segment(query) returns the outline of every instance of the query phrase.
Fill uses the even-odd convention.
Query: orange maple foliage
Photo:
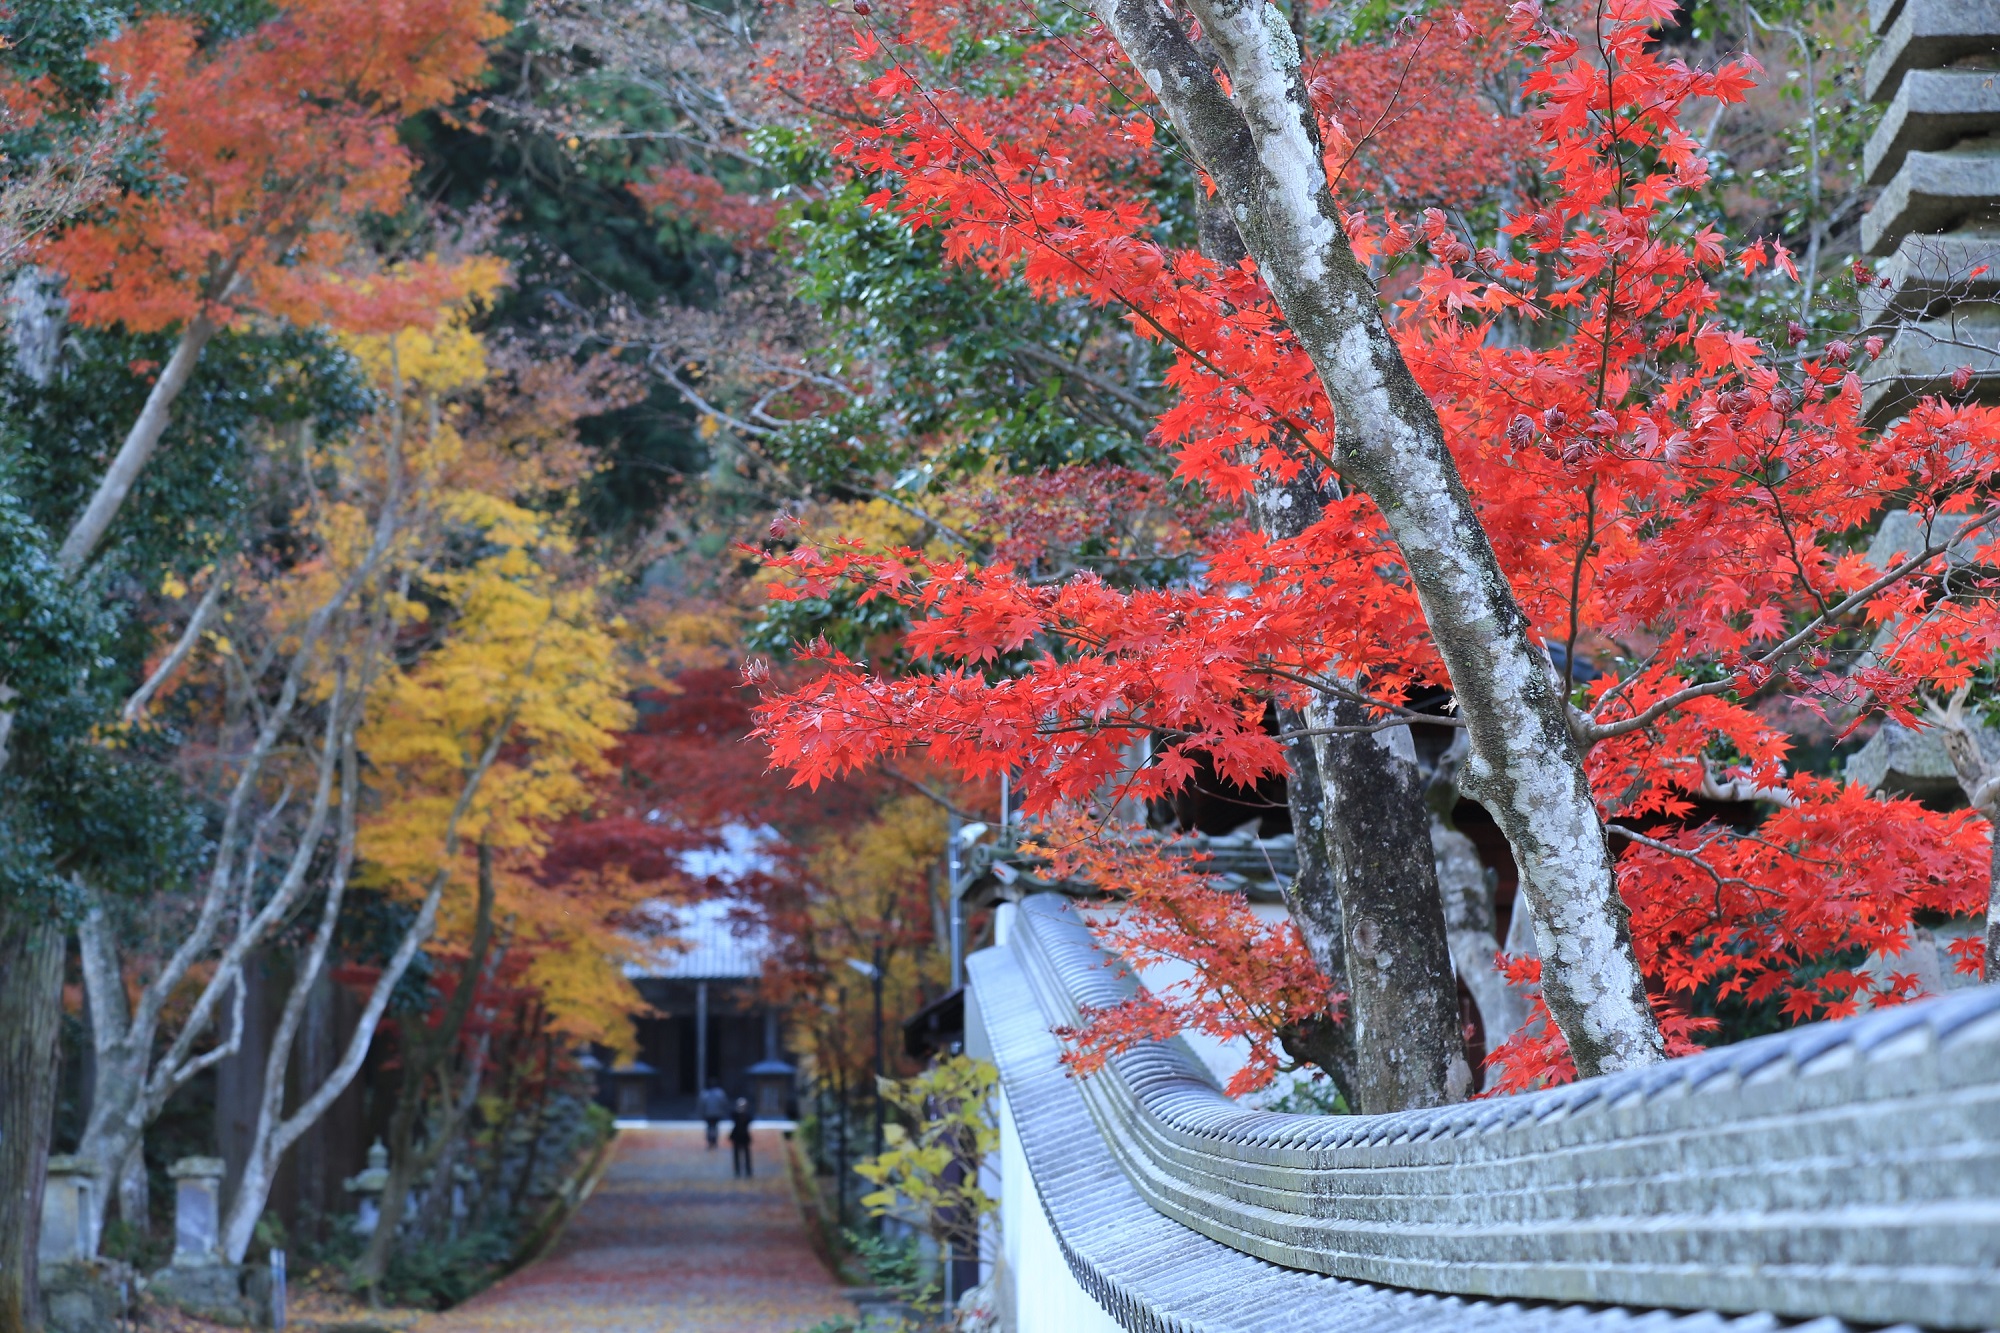
[[[456,265],[430,256],[372,274],[342,273],[355,248],[350,225],[363,214],[396,212],[406,199],[415,161],[396,139],[401,119],[450,100],[474,83],[486,68],[487,45],[508,29],[486,0],[282,0],[274,17],[239,37],[215,42],[187,17],[150,15],[92,50],[126,103],[144,102],[155,147],[155,180],[115,194],[47,247],[41,261],[66,275],[72,311],[82,323],[144,332],[206,316],[222,326],[253,307],[300,323],[327,321],[354,332],[390,332],[417,323],[463,294]]]
[[[1291,920],[1265,922],[1255,915],[1241,893],[1216,886],[1202,870],[1202,860],[1183,850],[1108,842],[1089,820],[1073,818],[1052,821],[1039,830],[1035,845],[1056,877],[1116,887],[1122,901],[1085,913],[1093,929],[1124,963],[1142,971],[1164,964],[1185,966],[1191,975],[1162,985],[1151,984],[1116,1005],[1084,1009],[1080,1025],[1056,1029],[1069,1046],[1061,1060],[1074,1074],[1089,1074],[1140,1039],[1166,1040],[1185,1030],[1248,1046],[1248,1059],[1229,1079],[1226,1092],[1235,1097],[1268,1085],[1275,1075],[1297,1066],[1282,1049],[1281,1037],[1313,1022],[1339,1021],[1342,993],[1332,990]]]

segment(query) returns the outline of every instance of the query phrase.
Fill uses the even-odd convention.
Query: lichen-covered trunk
[[[1493,885],[1472,841],[1433,812],[1431,816],[1431,836],[1444,910],[1446,936],[1456,974],[1478,1008],[1489,1050],[1501,1043],[1524,1022],[1528,1012],[1528,997],[1509,984],[1494,962],[1502,948],[1498,937]]]
[[[1374,1114],[1461,1101],[1473,1088],[1459,1027],[1457,994],[1431,842],[1423,781],[1407,726],[1369,733],[1319,734],[1291,741],[1293,809],[1302,872],[1310,865],[1324,884],[1309,883],[1303,873],[1293,887],[1294,913],[1313,934],[1338,935],[1339,955],[1327,946],[1330,979],[1347,994],[1342,1032],[1347,1065],[1342,1090],[1354,1110]],[[1256,508],[1265,533],[1280,540],[1298,536],[1324,513],[1313,470],[1307,467],[1287,484],[1268,477],[1257,486]],[[1323,693],[1285,720],[1287,732],[1366,726],[1375,720],[1362,705]],[[1329,892],[1334,902],[1311,901],[1311,894]]]
[[[1378,293],[1349,248],[1323,166],[1316,119],[1306,94],[1297,45],[1282,11],[1263,0],[1192,0],[1191,8],[1227,70],[1229,94],[1176,21],[1153,0],[1095,0],[1095,9],[1166,109],[1183,141],[1215,183],[1290,328],[1312,360],[1341,424],[1336,466],[1375,502],[1401,552],[1470,734],[1471,751],[1461,786],[1491,812],[1512,846],[1544,961],[1543,992],[1584,1076],[1663,1060],[1663,1043],[1647,1000],[1606,840],[1558,684],[1503,574],[1449,451],[1435,410],[1406,365],[1383,319]]]
[[[101,1239],[112,1194],[121,1189],[129,1165],[138,1154],[145,1117],[139,1106],[150,1069],[151,1034],[134,1034],[128,994],[106,910],[93,892],[76,930],[83,993],[90,1020],[95,1076],[84,1128],[74,1154],[85,1164],[94,1185],[87,1196],[91,1215],[87,1234]]]
[[[1407,727],[1384,731],[1314,736],[1313,741],[1327,818],[1325,837],[1329,870],[1341,903],[1348,993],[1347,1018],[1356,1052],[1357,1111],[1373,1114],[1463,1100],[1473,1089],[1459,1022],[1457,992],[1423,795],[1423,782]],[[1305,715],[1314,730],[1362,726],[1374,720],[1363,705],[1324,695]]]
[[[1293,827],[1297,861],[1296,875],[1281,887],[1292,922],[1334,991],[1349,994],[1341,904],[1326,855],[1324,835],[1327,819],[1316,757],[1310,737],[1296,736],[1284,742],[1289,762],[1287,801]],[[1353,1028],[1345,1020],[1312,1022],[1281,1033],[1282,1044],[1293,1059],[1311,1063],[1326,1073],[1351,1107],[1360,1103]],[[1280,731],[1293,734],[1308,726],[1302,711],[1287,706],[1276,709]]]
[[[61,988],[66,939],[62,926],[17,903],[0,905],[0,1333],[26,1333],[40,1327],[37,1270],[41,1212],[58,1077]]]
[[[2000,983],[2000,814],[1990,810],[1986,812],[1991,838],[1991,847],[1989,865],[1989,897],[1985,922],[1982,979],[1987,984]]]

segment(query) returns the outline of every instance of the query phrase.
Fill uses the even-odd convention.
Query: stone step
[[[1888,26],[1868,64],[1864,82],[1864,92],[1869,101],[1884,102],[1894,99],[1906,74],[1914,69],[1934,69],[2000,50],[2000,0],[1901,0],[1879,0]]]
[[[1982,219],[2000,198],[2000,140],[1985,137],[1969,140],[1943,152],[1911,151],[1862,222],[1862,244],[1868,255],[1889,256],[1913,232],[1945,232],[1969,221]]]
[[[1869,184],[1886,185],[1911,151],[1936,151],[1950,148],[1964,138],[2000,129],[2000,70],[1913,70],[1906,76],[1864,151],[1864,173]]]
[[[1983,304],[1957,307],[1948,318],[1907,324],[1884,349],[1882,355],[1862,371],[1864,421],[1877,428],[1907,412],[1919,398],[1928,395],[1960,396],[1951,389],[1951,376],[1960,369],[1970,367],[1973,376],[1966,390],[1974,400],[1986,403],[2000,402],[2000,307]]]
[[[1894,254],[1877,266],[1876,275],[1883,285],[1866,288],[1859,295],[1865,333],[1888,334],[1900,321],[1940,318],[1959,302],[2000,300],[2000,232],[1962,231],[1942,235],[1910,234],[1900,242]]]

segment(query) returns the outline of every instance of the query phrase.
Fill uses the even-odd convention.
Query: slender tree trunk
[[[1987,821],[1990,836],[1989,893],[1985,923],[1982,980],[1987,983],[2000,982],[2000,770],[1989,763],[1980,740],[1981,727],[1965,711],[1970,690],[1961,688],[1943,708],[1933,704],[1927,718],[1951,761],[1960,786],[1969,803]]]
[[[1294,833],[1297,873],[1282,887],[1290,918],[1334,991],[1351,995],[1346,970],[1343,920],[1339,896],[1326,855],[1326,815],[1317,759],[1311,738],[1295,737],[1284,742],[1289,762],[1287,800]],[[1309,1062],[1325,1072],[1351,1108],[1360,1106],[1361,1094],[1353,1029],[1344,1016],[1338,1021],[1318,1021],[1279,1034],[1284,1048],[1293,1059]],[[1304,712],[1287,706],[1276,709],[1281,732],[1298,732],[1307,726]]]
[[[1984,936],[1985,946],[1982,980],[1987,983],[2000,983],[2000,822],[1989,812],[1988,820],[1992,843],[1989,873],[1989,897]]]
[[[1325,838],[1331,878],[1341,901],[1349,998],[1348,1018],[1356,1051],[1358,1111],[1378,1113],[1463,1100],[1473,1089],[1460,1028],[1456,989],[1420,771],[1407,726],[1365,734],[1324,735],[1313,738],[1327,819]],[[1314,728],[1364,725],[1373,720],[1364,706],[1340,698],[1324,698],[1305,715]]]
[[[1291,742],[1296,839],[1319,844],[1301,855],[1301,877],[1293,884],[1294,918],[1323,943],[1314,951],[1336,986],[1348,995],[1342,1036],[1347,1078],[1341,1090],[1355,1110],[1375,1114],[1462,1100],[1473,1088],[1459,1027],[1457,995],[1424,796],[1425,784],[1407,726],[1367,734],[1321,735]],[[1261,526],[1274,539],[1295,538],[1324,512],[1313,468],[1307,466],[1288,484],[1266,477],[1256,495]],[[1288,731],[1360,726],[1372,721],[1365,706],[1324,693],[1302,710],[1286,709],[1280,723]]]
[[[117,1194],[120,1218],[130,1227],[143,1234],[150,1230],[150,1188],[142,1140],[133,1146],[118,1177]]]
[[[429,1073],[428,1044],[419,1038],[406,1040],[396,1105],[388,1129],[389,1174],[377,1204],[377,1220],[368,1245],[354,1272],[356,1284],[372,1289],[379,1285],[397,1242],[411,1189],[422,1169],[415,1141],[415,1130],[426,1104]],[[417,1023],[407,1025],[413,1031]]]
[[[493,1101],[500,1108],[498,1120],[489,1122],[481,1112],[478,1125],[467,1127],[468,1140],[482,1127],[490,1133],[490,1151],[479,1163],[473,1188],[468,1203],[469,1229],[477,1230],[491,1213],[492,1201],[498,1189],[506,1138],[506,1128],[524,1108],[520,1105],[527,1079],[525,1053],[531,1043],[527,1033],[528,1005],[523,1001],[516,1004],[507,1033],[492,1060],[500,1080]]]
[[[409,1025],[405,1042],[403,1081],[390,1129],[390,1175],[379,1205],[377,1227],[356,1269],[356,1281],[372,1288],[383,1278],[412,1187],[425,1169],[441,1160],[457,1129],[458,1109],[450,1091],[449,1064],[467,1017],[493,941],[495,889],[492,845],[483,838],[478,846],[478,900],[472,941],[455,988],[437,1027],[425,1033],[417,1023]],[[415,1132],[426,1108],[426,1089],[434,1074],[438,1080],[442,1123],[423,1153],[416,1149]],[[468,1075],[467,1086],[476,1087],[477,1068]]]
[[[244,963],[249,951],[280,922],[301,895],[331,812],[337,760],[351,745],[351,728],[359,715],[343,671],[337,675],[318,764],[318,778],[310,814],[275,894],[252,916],[245,896],[256,877],[253,854],[238,877],[231,851],[235,831],[246,811],[251,788],[298,694],[299,665],[296,661],[277,709],[266,721],[233,794],[199,916],[140,995],[136,1012],[129,1003],[112,927],[96,896],[77,928],[84,984],[92,1018],[93,1053],[101,1070],[77,1153],[90,1167],[94,1235],[99,1235],[119,1174],[174,1091],[239,1049],[243,1033]],[[154,1040],[171,997],[215,936],[233,901],[238,910],[238,927],[163,1053]],[[212,1022],[223,993],[232,997],[230,1036],[198,1055],[194,1045]],[[300,654],[309,653],[320,632],[310,630]],[[329,889],[329,903],[338,905],[339,888]],[[288,1007],[287,1022],[296,1025],[296,1016]],[[291,1027],[280,1039],[288,1047]]]
[[[1300,872],[1285,890],[1290,915],[1333,988],[1347,996],[1340,1023],[1315,1023],[1282,1036],[1288,1054],[1310,1060],[1331,1075],[1351,1109],[1382,1113],[1461,1100],[1472,1088],[1458,1029],[1457,998],[1413,744],[1406,727],[1373,736],[1293,736],[1363,711],[1325,695],[1306,707],[1278,709],[1290,767],[1287,789]],[[1296,538],[1324,514],[1316,460],[1308,461],[1289,483],[1264,474],[1255,488],[1255,516],[1265,534],[1277,540]],[[1222,197],[1196,189],[1196,213],[1200,250],[1206,258],[1231,267],[1248,256],[1241,234]]]
[[[190,379],[204,347],[216,331],[216,325],[204,312],[187,322],[180,339],[116,456],[103,474],[83,513],[75,520],[56,556],[63,573],[74,576],[89,560],[103,540],[135,482],[157,448],[171,417],[172,407]]]
[[[547,1128],[547,1108],[552,1089],[555,1048],[555,1038],[551,1035],[543,1038],[543,1074],[534,1114],[531,1123],[532,1128],[516,1187],[507,1202],[509,1208],[515,1210],[525,1208],[531,1199],[534,1175],[538,1163],[542,1138]]]
[[[44,928],[10,920],[12,913],[0,908],[0,984],[0,1048],[0,1134],[7,1137],[0,1144],[0,1333],[11,1333],[36,1314],[35,1259],[52,1102],[59,1051],[53,1036],[44,1042],[41,1020],[60,1010],[60,963],[65,937],[58,929],[49,943]],[[95,550],[165,430],[173,401],[186,385],[202,349],[216,327],[203,315],[191,321],[111,466],[57,554],[62,572],[74,576]],[[13,714],[6,706],[17,694],[0,679],[0,769],[7,761]],[[56,955],[54,981],[47,982],[40,968],[49,952]]]
[[[1286,742],[1291,771],[1287,787],[1300,873],[1285,891],[1291,915],[1332,985],[1347,996],[1343,1021],[1285,1037],[1287,1052],[1312,1059],[1333,1076],[1350,1107],[1365,1113],[1383,1113],[1462,1100],[1473,1086],[1459,1033],[1457,997],[1423,798],[1424,786],[1407,726],[1368,736],[1294,736]],[[1324,514],[1317,460],[1309,459],[1290,483],[1265,473],[1255,487],[1256,516],[1265,534],[1277,540],[1296,538]],[[1240,231],[1223,198],[1197,189],[1196,210],[1201,251],[1214,262],[1234,266],[1248,255]],[[1367,721],[1360,707],[1323,695],[1304,708],[1282,707],[1277,720],[1285,734]]]
[[[1512,988],[1493,963],[1500,948],[1493,890],[1473,842],[1433,812],[1431,819],[1432,844],[1443,899],[1446,931],[1454,969],[1478,1008],[1486,1032],[1489,1051],[1514,1032],[1527,1017],[1526,999]]]
[[[40,1327],[37,1269],[41,1212],[57,1086],[62,976],[67,934],[59,923],[32,915],[19,904],[0,905],[0,1333],[26,1333]]]
[[[1282,887],[1291,920],[1334,991],[1350,996],[1341,898],[1327,854],[1329,826],[1340,814],[1327,808],[1315,742],[1301,733],[1309,727],[1305,711],[1283,704],[1276,710],[1288,760],[1287,801],[1294,834],[1297,874]],[[1350,1015],[1338,1021],[1313,1022],[1279,1034],[1288,1056],[1311,1063],[1327,1073],[1350,1107],[1361,1107],[1364,1080]],[[1253,504],[1253,517],[1267,534],[1280,539],[1297,536],[1322,513],[1315,486],[1305,479],[1286,489],[1269,478],[1262,482]],[[1197,183],[1194,196],[1199,251],[1218,265],[1235,266],[1248,256],[1241,235],[1222,201]]]
[[[338,1064],[316,1090],[304,1096],[293,1114],[283,1115],[283,1093],[290,1048],[314,980],[330,946],[340,901],[356,849],[355,810],[359,800],[358,764],[351,730],[342,749],[341,829],[334,873],[308,966],[302,967],[273,1045],[265,1081],[265,1095],[241,1183],[229,1203],[222,1229],[222,1250],[230,1262],[243,1262],[283,1154],[326,1112],[359,1071],[393,991],[434,928],[460,842],[459,827],[512,728],[517,698],[466,778],[445,826],[442,859],[416,915],[378,978]],[[483,901],[486,940],[491,937],[491,902]],[[482,899],[491,895],[490,876],[482,877]]]
[[[453,1197],[456,1190],[454,1173],[477,1100],[489,1054],[489,1035],[482,1033],[470,1058],[457,1097],[446,1097],[442,1120],[425,1152],[432,1185],[426,1192],[414,1228],[419,1237],[435,1238],[441,1229],[449,1236],[456,1211]],[[449,1093],[447,1080],[440,1090]]]
[[[1616,890],[1612,860],[1559,685],[1512,594],[1446,444],[1435,410],[1413,377],[1384,321],[1378,293],[1349,248],[1324,170],[1317,123],[1305,90],[1298,49],[1283,13],[1263,0],[1191,0],[1191,8],[1229,75],[1229,94],[1175,19],[1153,0],[1094,0],[1094,8],[1166,109],[1183,142],[1214,181],[1290,328],[1311,358],[1342,427],[1336,462],[1342,475],[1373,498],[1402,554],[1469,730],[1472,748],[1462,787],[1493,813],[1513,848],[1544,959],[1544,993],[1584,1076],[1658,1062],[1665,1054],[1630,939],[1627,914]],[[1349,944],[1390,924],[1347,921]]]

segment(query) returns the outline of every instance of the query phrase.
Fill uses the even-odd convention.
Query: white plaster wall
[[[1074,1281],[1035,1189],[1004,1090],[999,1095],[1001,1193],[1000,1197],[1001,1307],[1003,1326],[1011,1333],[1122,1333],[1119,1325]]]

